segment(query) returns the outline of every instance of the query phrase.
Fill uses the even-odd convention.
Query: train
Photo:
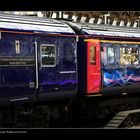
[[[140,88],[140,30],[136,28],[111,26],[107,25],[96,25],[88,23],[77,23],[69,20],[59,19],[43,18],[22,16],[5,14],[0,14],[0,106],[10,110],[8,112],[1,109],[2,114],[13,113],[10,117],[12,123],[18,115],[20,118],[16,123],[19,124],[21,117],[20,115],[25,116],[31,115],[30,121],[36,120],[31,125],[33,128],[38,115],[45,121],[45,126],[49,126],[50,121],[57,122],[61,122],[77,118],[84,116],[97,114],[100,119],[106,117],[111,112],[112,106],[115,110],[118,106],[129,107],[139,106],[140,100],[139,92]],[[0,124],[3,123],[4,115],[0,115]]]

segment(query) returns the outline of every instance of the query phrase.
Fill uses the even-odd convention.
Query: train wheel
[[[96,111],[96,117],[100,120],[101,120],[105,119],[109,116],[110,112],[108,108],[98,107]]]

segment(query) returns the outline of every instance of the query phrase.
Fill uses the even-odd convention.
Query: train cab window
[[[115,57],[114,48],[112,47],[108,47],[107,56],[108,54],[108,64],[114,64],[115,62]]]
[[[41,66],[44,67],[55,67],[56,65],[56,49],[55,45],[51,45],[43,44],[41,46]]]
[[[90,64],[92,65],[96,65],[96,47],[92,46],[90,48]]]
[[[139,59],[138,57],[139,55],[138,48],[120,48],[120,65],[138,65],[139,64],[139,60],[138,62]]]

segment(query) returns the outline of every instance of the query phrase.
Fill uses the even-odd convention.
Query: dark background
[[[82,11],[129,11],[138,11],[140,10],[139,1],[137,0],[99,0],[50,0],[52,1],[48,0],[5,0],[0,2],[0,8],[1,12],[3,10],[11,11],[16,10],[22,11],[26,10],[31,11],[37,10],[38,11],[75,11],[77,10]]]
[[[29,11],[35,11],[33,10],[40,11],[78,11],[76,10],[83,11],[140,11],[140,2],[135,0],[84,0],[3,0],[5,1],[1,1],[0,7],[0,11],[24,11],[28,10]],[[72,140],[76,140],[78,138],[79,140],[82,138],[87,140],[90,139],[94,140],[103,139],[107,139],[105,140],[112,139],[126,139],[131,138],[131,140],[139,139],[139,134],[140,130],[138,129],[118,129],[114,130],[110,129],[80,129],[76,128],[78,129],[24,129],[27,130],[27,134],[32,134],[33,137],[36,134],[45,134],[45,139],[60,139],[62,138],[66,140],[68,138]],[[10,129],[1,129],[0,131],[5,131]],[[43,139],[43,136],[40,135],[40,138]],[[31,138],[34,139],[35,137]]]

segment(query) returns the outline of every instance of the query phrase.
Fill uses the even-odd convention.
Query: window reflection
[[[90,48],[90,64],[92,65],[96,65],[96,47],[92,46]]]
[[[108,50],[108,64],[114,64],[115,60],[114,59],[114,48],[113,47],[109,47]]]
[[[42,66],[45,67],[49,67],[57,65],[56,64],[56,59],[55,50],[55,46],[51,45],[50,46],[48,45],[41,45],[41,52]]]
[[[139,64],[138,59],[139,61],[138,56],[138,48],[120,48],[120,64],[123,65],[138,65]]]

